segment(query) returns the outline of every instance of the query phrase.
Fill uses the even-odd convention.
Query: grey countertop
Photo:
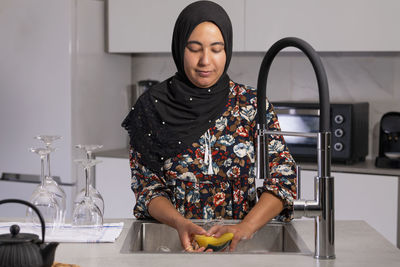
[[[400,176],[400,169],[391,169],[379,168],[375,167],[374,160],[367,159],[366,161],[353,164],[349,165],[336,163],[332,164],[331,169],[332,172],[356,173],[363,174],[370,174],[390,176]],[[128,159],[129,155],[128,148],[123,148],[119,149],[95,152],[95,156],[100,157],[123,158]],[[317,170],[317,163],[299,162],[303,170]]]
[[[400,250],[395,247],[381,235],[363,221],[336,221],[336,260],[318,260],[309,255],[287,254],[272,253],[264,254],[206,253],[160,254],[121,254],[120,251],[133,219],[115,220],[116,221],[124,221],[124,228],[120,236],[115,243],[61,243],[57,249],[55,261],[64,263],[77,264],[82,267],[115,266],[123,267],[128,266],[215,266],[223,267],[228,266],[286,266],[307,267],[314,266],[319,267],[350,266],[374,267],[379,266],[392,267],[398,267],[400,262]],[[314,252],[314,222],[310,220],[296,220],[291,222],[310,250]]]

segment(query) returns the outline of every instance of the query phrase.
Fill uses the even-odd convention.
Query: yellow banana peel
[[[231,242],[232,238],[234,237],[234,233],[226,233],[217,238],[212,236],[199,235],[195,235],[194,238],[200,247],[203,247],[207,249],[211,249],[214,251],[218,251],[222,250],[228,246]]]

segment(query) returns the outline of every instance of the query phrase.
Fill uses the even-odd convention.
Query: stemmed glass
[[[92,156],[93,152],[99,149],[103,148],[103,145],[85,145],[79,144],[75,146],[76,148],[84,150],[86,154],[88,160],[89,159],[93,159]]]
[[[85,187],[84,196],[74,207],[72,219],[72,226],[91,226],[97,229],[102,228],[103,222],[103,214],[100,209],[95,202],[93,197],[89,194],[90,182],[90,169],[101,161],[90,159],[79,159],[74,161],[84,167],[86,180]]]
[[[104,200],[99,191],[91,184],[90,179],[92,178],[90,173],[86,173],[91,169],[85,169],[85,175],[87,175],[89,180],[89,190],[88,188],[89,194],[93,200],[99,208],[103,215],[104,215]],[[92,156],[94,151],[103,147],[103,145],[83,145],[79,144],[75,146],[76,148],[81,149],[85,151],[87,160],[93,160],[93,156]],[[74,201],[75,205],[79,203],[84,197],[86,188],[84,188],[80,191],[79,191]]]
[[[44,168],[44,162],[47,155],[55,149],[52,148],[31,148],[31,152],[37,153],[40,157],[41,163],[41,184],[34,191],[31,197],[30,202],[39,208],[45,220],[46,224],[53,227],[53,229],[57,228],[60,225],[61,219],[60,207],[58,202],[57,202],[55,194],[49,191],[46,186],[45,181]],[[36,224],[40,224],[36,215],[32,209],[28,208],[27,213],[28,218]]]
[[[47,155],[46,153],[47,163],[47,174],[44,179],[44,184],[47,190],[55,194],[56,198],[56,200],[59,204],[60,210],[60,222],[62,225],[65,221],[66,209],[66,194],[65,192],[52,177],[51,175],[50,162],[50,153],[48,153]],[[56,140],[61,139],[62,137],[58,135],[39,135],[34,137],[36,139],[43,141],[45,144],[46,148],[51,150],[50,152],[54,151],[56,149],[52,149],[52,143]]]

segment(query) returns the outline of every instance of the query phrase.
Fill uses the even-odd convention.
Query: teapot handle
[[[18,199],[3,199],[5,200],[0,200],[0,206],[1,204],[10,203],[16,203],[23,204],[30,207],[31,208],[35,211],[39,218],[41,223],[42,237],[42,242],[40,243],[44,243],[45,237],[45,222],[41,213],[38,208],[31,203],[27,201]]]

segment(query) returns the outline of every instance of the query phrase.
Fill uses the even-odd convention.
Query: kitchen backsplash
[[[375,158],[378,153],[379,122],[383,114],[389,111],[400,111],[400,53],[320,53],[327,73],[330,90],[330,98],[332,102],[356,102],[365,101],[370,103],[369,146],[369,153],[368,158]],[[311,65],[301,53],[290,53],[281,53],[273,62],[269,76],[267,97],[272,101],[318,101],[317,83]],[[161,81],[174,74],[176,70],[171,55],[167,53],[160,54],[134,54],[132,58],[132,82],[135,83],[140,80],[147,79],[155,79]],[[228,73],[233,81],[252,86],[257,86],[258,71],[265,53],[234,53],[232,59]]]

